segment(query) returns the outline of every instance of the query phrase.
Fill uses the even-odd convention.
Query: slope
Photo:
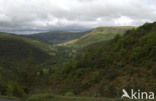
[[[52,74],[49,81],[51,88],[54,93],[63,95],[71,92],[77,95],[101,96],[110,97],[121,97],[123,87],[128,91],[131,89],[145,91],[151,91],[156,92],[156,76],[155,72],[156,72],[156,35],[156,21],[155,23],[145,24],[139,28],[127,31],[123,36],[119,35],[109,41],[105,42],[105,41],[90,45],[82,49],[79,53],[74,59],[62,66],[61,66],[59,70]]]
[[[39,63],[42,59],[41,57],[43,57],[43,60],[44,60],[49,57],[49,54],[45,52],[48,51],[48,46],[37,41],[32,40],[20,37],[13,35],[5,34],[1,34],[0,37],[0,51],[1,61],[5,61],[7,59],[13,60],[17,60],[18,61],[22,59],[26,59],[24,58],[31,56],[36,59],[35,60],[36,62],[38,61]],[[5,57],[6,59],[4,59]]]
[[[128,26],[120,26],[118,27],[99,27],[94,29],[90,32],[77,39],[66,42],[61,44],[62,45],[68,46],[79,47],[84,47],[91,44],[98,42],[105,41],[112,39],[115,35],[119,34],[121,35],[125,32],[130,29],[135,28],[136,27]]]
[[[20,97],[23,96],[24,93],[27,93],[31,91],[35,88],[38,87],[38,83],[42,84],[43,78],[40,72],[42,72],[44,65],[41,64],[43,64],[47,61],[51,60],[55,57],[51,54],[54,52],[49,49],[49,46],[40,42],[28,39],[14,35],[10,35],[6,33],[4,34],[0,34],[0,82],[0,94],[3,95],[11,95]],[[52,52],[50,54],[49,50],[50,51]]]

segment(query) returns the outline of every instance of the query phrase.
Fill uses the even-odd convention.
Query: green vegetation
[[[31,96],[28,100],[29,101],[135,101],[137,100],[132,100],[124,99],[122,100],[118,98],[111,98],[97,97],[81,97],[83,96],[79,97],[73,97],[69,96],[71,97],[65,96],[57,96],[52,94],[46,93],[48,94],[40,94]],[[141,101],[152,101],[150,100],[138,100]],[[156,100],[151,100],[154,101]]]
[[[66,61],[73,56],[74,52],[73,49],[66,47],[54,46],[43,43],[39,41],[29,39],[15,35],[11,35],[6,33],[5,34],[1,33],[0,36],[0,87],[0,95],[7,96],[24,97],[25,95],[39,91],[46,91],[48,90],[48,86],[46,84],[48,80],[48,75],[54,71],[50,69],[52,68],[54,69],[57,65],[59,65]],[[43,86],[44,88],[45,89],[41,90],[40,90]]]
[[[39,33],[31,35],[27,35],[23,36],[26,37],[41,41],[46,43],[53,44],[63,43],[64,42],[78,38],[85,34],[85,32],[68,32],[58,31],[54,31],[52,32]]]
[[[113,99],[105,98],[101,98],[87,97],[73,97],[69,96],[71,97],[65,96],[55,96],[51,94],[42,94],[40,95],[36,95],[32,96],[27,100],[30,101],[121,101],[118,99]]]
[[[38,63],[43,62],[50,57],[50,56],[47,51],[44,50],[48,50],[48,46],[40,44],[38,41],[38,43],[35,41],[31,40],[20,37],[19,37],[12,35],[5,35],[7,34],[3,35],[4,34],[0,35],[0,58],[1,56],[0,64],[2,64],[1,66],[9,65],[8,66],[8,67],[12,65],[12,66],[17,64],[16,63],[16,62],[21,63],[19,62],[24,62],[28,61],[34,63]]]
[[[87,46],[98,42],[107,41],[113,38],[114,38],[114,36],[118,34],[122,35],[123,34],[128,30],[135,28],[136,27],[128,26],[116,27],[118,26],[114,27],[99,27],[92,30],[91,32],[87,33],[79,38],[78,38],[74,40],[68,41],[64,43],[60,44],[62,45],[76,47],[78,48]]]
[[[139,89],[145,91],[151,91],[156,92],[156,73],[156,61],[156,23],[147,23],[142,26],[137,28],[129,27],[101,27],[94,30],[83,36],[79,39],[76,39],[82,35],[78,36],[70,38],[60,39],[57,37],[55,41],[51,39],[41,42],[40,39],[34,40],[15,35],[4,34],[0,33],[0,95],[5,96],[12,96],[17,97],[22,99],[28,97],[28,101],[121,101],[120,99],[122,92],[121,92],[124,87],[128,92],[131,89]],[[60,43],[76,38],[74,42],[67,42],[71,44],[53,45],[49,45],[52,43]],[[89,97],[74,97],[76,96],[91,96]],[[108,97],[106,98],[99,98],[101,97]],[[57,34],[61,36],[63,34]],[[73,47],[67,47],[71,45]],[[52,42],[48,41],[52,40]]]
[[[1,101],[3,99],[5,99],[13,101],[22,101],[20,99],[12,96],[0,96]]]
[[[44,51],[47,52],[49,52],[55,49],[53,47],[49,45],[36,40],[32,40],[27,38],[22,37],[9,33],[2,33],[1,31],[0,36],[1,39],[6,38],[11,40],[15,39],[14,40],[22,41],[30,44],[34,46],[33,47],[39,48]]]
[[[44,74],[41,74],[43,68],[42,67],[45,62],[50,60],[54,56],[52,56],[44,49],[43,45],[44,44],[36,43],[36,41],[31,40],[16,36],[15,35],[1,34],[0,37],[0,82],[0,94],[6,96],[4,95],[19,97],[24,97],[24,95],[30,92],[31,92],[39,86],[43,84],[45,81],[43,75]],[[40,82],[40,85],[37,84]],[[45,44],[44,46],[47,47]]]
[[[155,73],[156,69],[155,67],[156,63],[155,64],[156,58],[156,22],[151,24],[146,24],[136,29],[129,30],[122,36],[118,35],[110,41],[105,42],[105,41],[93,44],[88,46],[84,48],[79,51],[76,57],[69,62],[61,66],[59,70],[52,74],[49,81],[52,89],[53,93],[60,94],[64,95],[67,92],[71,91],[77,95],[97,96],[114,97],[120,97],[122,92],[120,91],[124,88],[128,90],[133,88],[134,89],[139,89],[147,91],[152,91],[156,92],[155,85],[156,87],[156,77]]]

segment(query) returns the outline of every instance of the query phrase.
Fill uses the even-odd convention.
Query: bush
[[[74,96],[75,94],[71,91],[67,92],[66,92],[64,96]]]
[[[6,93],[6,89],[7,87],[5,82],[0,78],[0,95],[5,95]]]
[[[76,74],[74,74],[78,77],[82,76],[85,72],[84,69],[85,68],[81,68],[76,70]]]
[[[99,72],[97,71],[93,73],[92,76],[92,80],[94,83],[98,83],[101,79],[101,76]]]
[[[11,96],[20,97],[18,98],[24,97],[25,94],[23,89],[16,83],[9,83],[7,89],[7,95]]]

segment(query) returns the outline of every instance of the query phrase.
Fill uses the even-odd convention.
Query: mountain
[[[156,92],[156,74],[155,76],[156,68],[156,27],[156,23],[147,23],[137,28],[130,28],[131,30],[124,31],[118,28],[111,27],[115,29],[107,28],[103,30],[99,28],[87,33],[92,33],[94,37],[94,31],[103,33],[108,29],[108,31],[112,30],[113,36],[103,41],[104,37],[99,41],[92,40],[87,38],[88,43],[76,44],[82,46],[75,53],[72,47],[60,46],[47,44],[37,40],[33,40],[30,38],[26,38],[22,36],[12,35],[5,33],[6,34],[0,33],[0,38],[0,94],[3,95],[22,97],[33,94],[47,92],[51,92],[54,94],[69,96],[71,95],[88,96],[92,96],[117,97],[121,97],[122,93],[122,89],[126,89],[127,92],[131,89],[145,91],[149,91]],[[106,33],[101,36],[101,37],[106,34]]]
[[[19,61],[17,62],[27,59],[25,58],[29,59],[30,58],[34,60],[34,62],[39,62],[43,61],[51,55],[48,52],[48,51],[50,48],[51,47],[38,41],[32,40],[17,36],[13,35],[11,35],[4,33],[6,34],[0,34],[0,51],[1,51],[0,53],[1,61],[11,60],[12,61],[7,61],[7,63],[9,62],[13,62],[14,60]]]
[[[18,97],[23,96],[21,95],[25,92],[23,91],[28,92],[36,86],[36,82],[37,83],[43,84],[41,82],[41,79],[44,78],[40,75],[39,74],[42,70],[45,65],[42,65],[47,61],[53,60],[55,52],[49,46],[38,41],[32,40],[14,35],[6,34],[8,33],[2,34],[1,32],[0,37],[0,82],[0,93],[1,95],[8,94],[12,94],[16,96],[16,92],[18,95]],[[14,86],[16,90],[14,93],[14,88]]]
[[[122,93],[122,89],[126,89],[129,92],[130,89],[145,91],[149,91],[156,92],[156,61],[156,22],[154,23],[147,23],[135,29],[130,30],[123,34],[122,36],[118,35],[114,38],[109,41],[102,41],[98,43],[92,44],[88,46],[81,49],[75,58],[63,65],[51,75],[49,80],[49,84],[53,93],[65,95],[69,93],[69,92],[73,94],[86,96],[94,96],[117,97],[121,97]]]
[[[128,30],[135,28],[136,27],[128,26],[121,26],[117,27],[118,26],[114,27],[98,27],[87,33],[79,38],[72,40],[66,42],[61,44],[62,45],[76,47],[84,47],[91,44],[98,42],[105,41],[112,39],[115,35],[119,34],[121,35],[127,31]]]
[[[43,86],[46,91],[47,89],[47,81],[49,77],[50,74],[54,72],[49,69],[51,67],[54,69],[58,65],[62,64],[70,58],[72,57],[73,53],[71,48],[59,46],[55,46],[44,43],[40,41],[34,40],[13,34],[9,33],[2,33],[4,32],[0,33],[0,84],[0,94],[3,95],[7,95],[11,96],[22,97],[26,94],[30,93],[35,92],[36,88],[40,90]]]
[[[54,31],[52,32],[38,33],[37,34],[27,35],[22,35],[25,37],[31,38],[37,40],[47,43],[52,44],[56,44],[65,42],[71,40],[78,38],[85,34],[87,32],[68,32],[58,31]]]

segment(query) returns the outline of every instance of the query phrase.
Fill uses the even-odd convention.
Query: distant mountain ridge
[[[33,39],[41,41],[46,43],[53,44],[57,44],[65,42],[71,40],[78,38],[84,35],[86,32],[72,32],[58,31],[54,31],[52,32],[39,33],[28,35],[22,35],[22,36]]]

